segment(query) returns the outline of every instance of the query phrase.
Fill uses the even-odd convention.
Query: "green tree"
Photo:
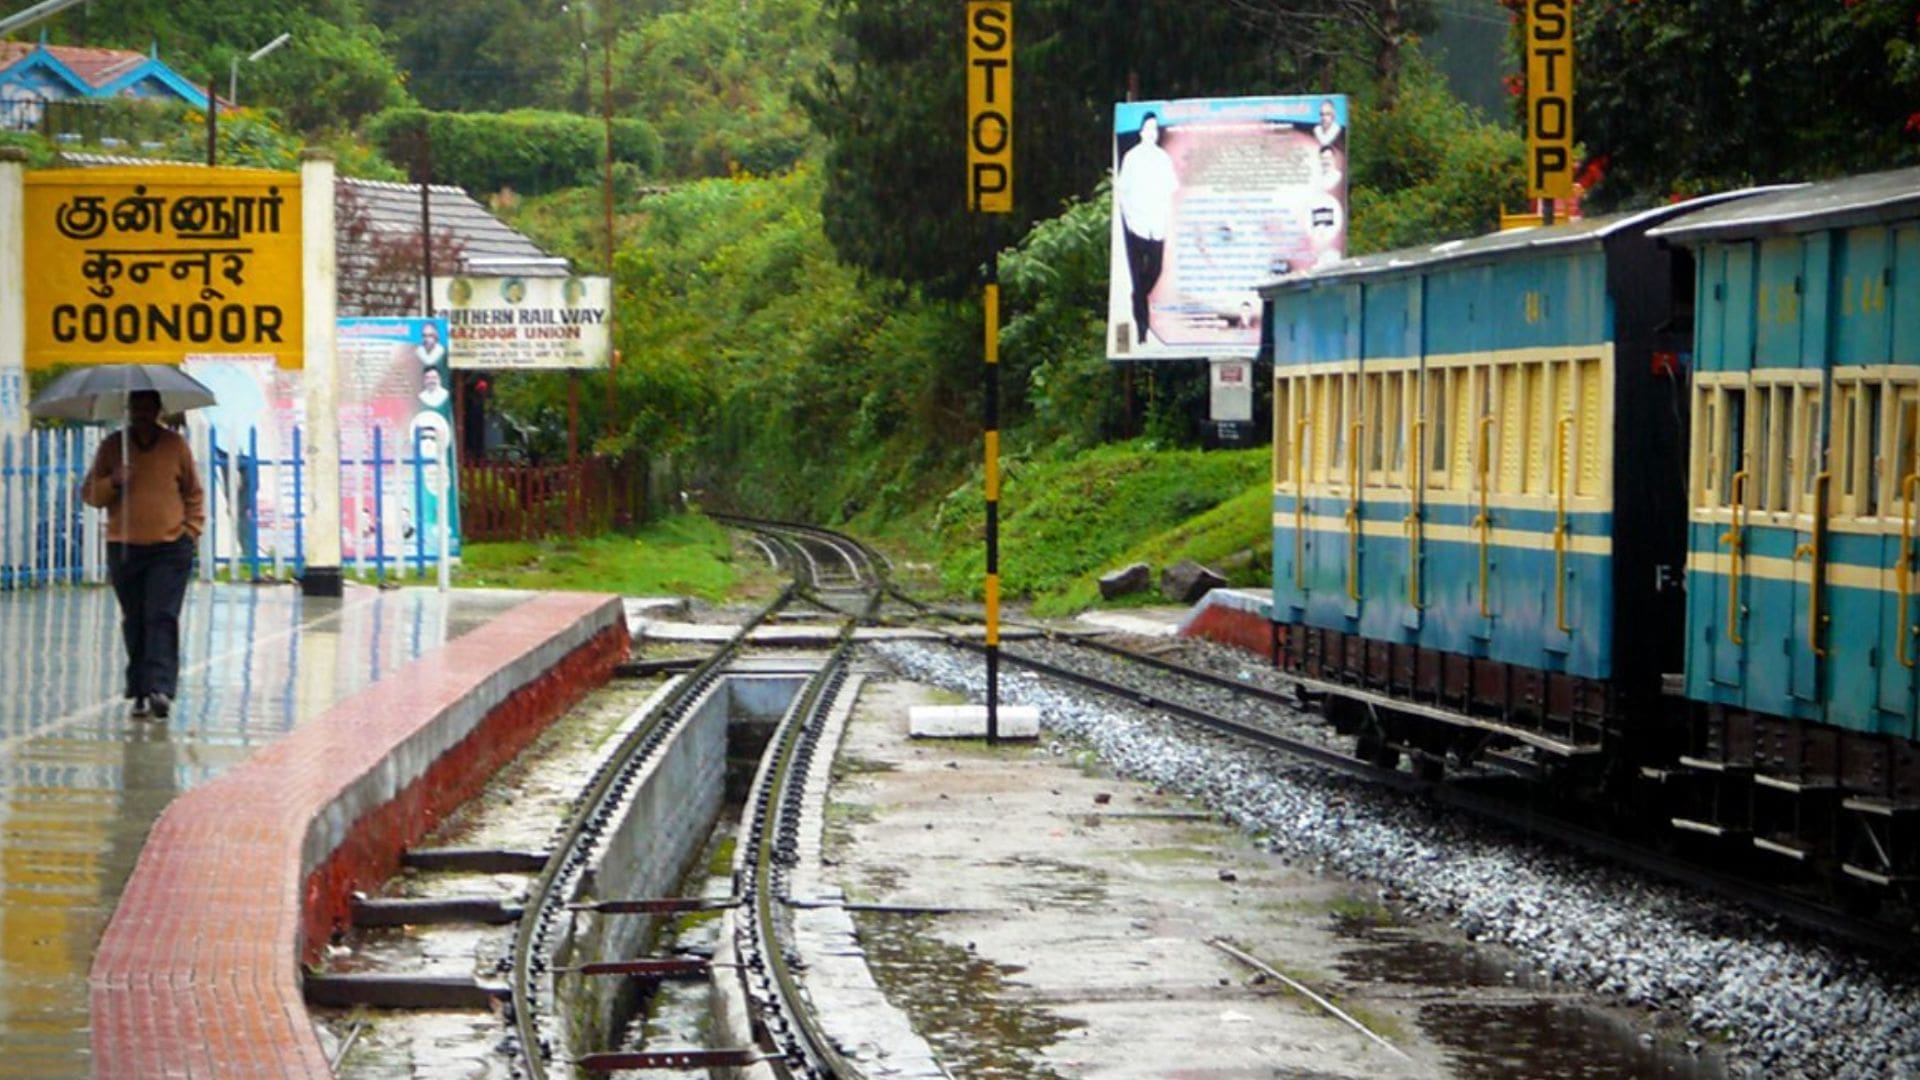
[[[1237,0],[1230,4],[1194,4],[1172,0],[1029,0],[1016,10],[1014,36],[1015,235],[1071,198],[1086,195],[1111,167],[1112,104],[1122,100],[1330,91],[1340,59],[1356,54],[1397,78],[1400,46],[1426,21],[1427,0]],[[800,100],[829,141],[825,226],[841,256],[865,269],[953,294],[968,286],[983,249],[979,218],[964,211],[965,99],[962,7],[944,0],[825,0],[844,41],[844,60],[819,72]],[[1384,38],[1368,29],[1393,14]],[[1379,59],[1387,39],[1395,43],[1390,64]]]
[[[846,62],[822,70],[800,97],[814,123],[831,141],[824,208],[827,233],[842,256],[867,270],[955,294],[972,280],[983,250],[978,217],[964,210],[965,110],[963,6],[935,0],[826,0],[844,39]],[[1110,167],[1112,104],[1128,97],[1130,83],[1146,98],[1274,92],[1302,77],[1289,60],[1227,8],[1162,0],[1033,0],[1016,11],[1014,76],[1015,206],[1012,236],[1068,199],[1089,192]]]
[[[523,107],[576,108],[567,95],[576,85],[573,65],[581,51],[581,12],[557,0],[460,0],[456,2],[421,3],[416,0],[369,0],[370,15],[384,32],[413,95],[428,108],[461,111],[503,111]]]
[[[1430,62],[1417,56],[1405,61],[1397,102],[1388,110],[1364,95],[1353,103],[1352,118],[1354,133],[1350,175],[1348,253],[1361,254],[1480,234],[1496,227],[1501,208],[1520,208],[1524,202],[1523,140],[1512,129],[1487,120],[1453,97]]]
[[[788,168],[810,150],[815,135],[792,97],[791,90],[827,60],[831,34],[817,0],[690,0],[684,8],[647,20],[622,38],[616,54],[616,101],[640,110],[660,131],[668,148],[667,170],[672,176],[726,176],[736,170],[765,175]]]
[[[202,87],[210,82],[224,95],[233,63],[285,31],[293,35],[288,44],[256,64],[242,64],[241,98],[250,105],[278,107],[294,128],[305,132],[352,127],[362,117],[405,99],[397,68],[384,51],[379,30],[369,20],[360,0],[118,0],[111,4],[86,4],[47,23],[51,39],[70,43],[138,49],[156,48],[167,64]]]
[[[1822,178],[1920,161],[1920,32],[1913,5],[1905,0],[1598,0],[1576,6],[1576,134],[1592,158],[1604,160],[1604,178],[1592,194],[1597,205],[1629,204],[1677,192],[1719,190],[1755,183]]]

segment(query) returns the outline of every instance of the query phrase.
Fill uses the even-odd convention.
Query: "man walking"
[[[205,525],[205,498],[189,445],[182,436],[159,425],[161,398],[157,392],[141,391],[129,397],[129,424],[103,441],[81,489],[84,502],[107,511],[108,562],[122,617],[122,631],[128,657],[125,694],[133,701],[132,716],[167,718],[177,691],[179,660],[179,618],[197,539]]]

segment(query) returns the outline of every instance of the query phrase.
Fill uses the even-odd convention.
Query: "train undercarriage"
[[[1270,655],[1278,668],[1296,676],[1333,728],[1355,739],[1356,755],[1389,768],[1404,760],[1423,778],[1439,781],[1451,770],[1482,764],[1550,786],[1553,800],[1581,802],[1672,844],[1702,851],[1771,879],[1815,884],[1856,909],[1888,905],[1920,912],[1920,743],[1690,702],[1671,692],[1638,706],[1607,683],[1317,628],[1274,623]]]

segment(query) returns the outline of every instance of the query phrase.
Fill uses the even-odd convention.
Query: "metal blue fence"
[[[36,429],[23,436],[0,436],[0,590],[105,581],[105,512],[82,504],[77,489],[107,432],[97,428]],[[309,482],[300,429],[294,428],[282,455],[263,450],[259,432],[251,429],[237,447],[223,446],[212,428],[196,435],[194,450],[208,496],[208,523],[198,550],[201,577],[256,581],[302,574],[306,560]],[[396,441],[376,426],[365,454],[346,453],[341,460],[343,567],[380,580],[393,576],[427,576],[437,572],[439,515],[448,514],[449,547],[458,550],[451,469],[419,429]]]
[[[105,515],[80,503],[76,487],[103,435],[95,429],[33,430],[24,435],[0,437],[0,590],[105,579],[104,544],[100,537]]]

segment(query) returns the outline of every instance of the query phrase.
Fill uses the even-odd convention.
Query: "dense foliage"
[[[524,107],[570,107],[587,112],[583,101],[567,101],[567,90],[579,88],[575,70],[569,66],[586,40],[581,12],[548,0],[462,0],[458,3],[411,0],[365,0],[372,20],[382,29],[397,63],[407,72],[409,88],[422,105],[439,110],[506,111]]]
[[[1014,232],[1054,214],[1065,200],[1089,193],[1110,168],[1112,104],[1122,100],[1284,93],[1332,89],[1340,63],[1356,49],[1397,83],[1400,47],[1425,20],[1425,0],[1237,0],[1229,4],[1194,4],[1181,0],[1028,0],[1016,10],[1013,97],[1016,147]],[[977,217],[964,210],[964,61],[961,7],[945,0],[824,0],[846,42],[847,61],[823,70],[801,99],[816,127],[830,140],[824,223],[843,258],[877,273],[955,295],[971,282],[973,262],[955,254],[983,250]]]
[[[1597,0],[1577,5],[1577,60],[1576,133],[1604,174],[1594,198],[1609,205],[1767,182],[1823,178],[1920,162],[1920,13],[1909,0]]]
[[[411,165],[420,160],[423,127],[430,145],[431,175],[436,181],[454,183],[480,195],[507,190],[533,195],[579,185],[598,184],[605,157],[606,130],[602,120],[572,114],[526,110],[500,114],[431,112],[418,109],[394,109],[376,116],[367,126],[367,136],[391,160]],[[660,138],[645,122],[620,118],[613,123],[613,158],[650,173],[658,169],[662,154]]]
[[[224,96],[234,60],[240,59],[240,91],[243,102],[264,101],[278,107],[297,130],[347,129],[364,117],[405,99],[398,67],[385,50],[382,37],[360,0],[117,0],[78,6],[45,23],[50,41],[143,50],[152,45],[169,65],[202,86],[211,81]],[[244,63],[244,57],[285,31],[293,36],[287,45],[255,63]]]
[[[792,88],[828,58],[830,32],[817,0],[689,0],[682,9],[664,12],[624,34],[614,53],[615,102],[630,107],[658,128],[667,147],[666,171],[675,176],[725,176],[737,170],[763,175],[788,169],[812,148],[817,138],[791,96]],[[592,59],[592,79],[602,78],[599,56]]]

